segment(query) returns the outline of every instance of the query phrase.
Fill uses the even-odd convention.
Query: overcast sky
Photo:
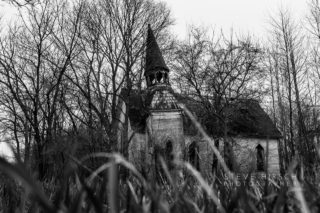
[[[270,15],[275,14],[281,7],[289,9],[293,16],[298,19],[304,19],[308,10],[308,4],[309,0],[164,0],[172,10],[172,14],[176,20],[176,24],[173,28],[174,32],[182,39],[186,33],[186,26],[190,24],[201,25],[211,28],[218,29],[222,28],[227,34],[233,28],[234,32],[237,33],[247,34],[247,33],[256,35],[261,38],[265,37],[267,27],[269,26],[268,22]]]
[[[176,24],[172,29],[179,38],[183,38],[186,34],[187,25],[193,24],[205,26],[209,28],[219,29],[222,28],[226,34],[233,28],[235,33],[248,34],[253,34],[261,38],[265,37],[270,15],[275,14],[281,7],[289,9],[294,17],[297,19],[304,19],[308,10],[308,3],[311,0],[160,0],[167,3],[168,7],[171,8],[172,14],[175,19]],[[6,23],[8,17],[12,16],[13,11],[7,4],[0,0],[0,15]]]

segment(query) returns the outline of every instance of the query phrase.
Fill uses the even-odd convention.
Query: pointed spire
[[[164,70],[168,72],[169,70],[164,60],[159,47],[156,41],[155,37],[151,28],[150,23],[148,26],[148,31],[146,49],[146,58],[145,75],[147,75],[152,72],[161,69],[159,70]]]

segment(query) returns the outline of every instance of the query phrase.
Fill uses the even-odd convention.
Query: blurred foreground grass
[[[94,171],[85,175],[80,172],[82,166],[80,162],[70,161],[64,172],[63,177],[39,182],[27,171],[21,162],[9,163],[4,159],[0,158],[1,180],[0,191],[1,195],[0,212],[65,212],[76,213],[89,212],[96,213],[109,212],[113,213],[122,212],[231,212],[320,212],[320,200],[319,185],[316,180],[298,180],[293,173],[288,173],[287,178],[271,176],[266,180],[256,175],[246,175],[233,179],[226,178],[223,173],[208,177],[204,177],[187,162],[176,162],[174,169],[170,171],[162,159],[161,163],[163,170],[160,181],[150,178],[143,177],[130,162],[126,161],[120,154],[114,154],[100,153],[93,156],[99,158],[106,158],[106,163]],[[128,170],[127,178],[121,177],[118,172],[124,169]]]

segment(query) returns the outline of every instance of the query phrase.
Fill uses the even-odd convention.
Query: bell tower
[[[147,86],[147,99],[146,101],[149,113],[149,117],[147,119],[148,136],[150,140],[148,146],[152,148],[155,159],[157,159],[157,152],[161,153],[164,159],[170,161],[174,159],[183,159],[184,142],[183,121],[181,108],[179,107],[172,88],[169,81],[169,69],[165,62],[150,25],[149,24],[147,37],[146,56],[145,75]],[[172,163],[168,162],[166,163],[169,165]]]

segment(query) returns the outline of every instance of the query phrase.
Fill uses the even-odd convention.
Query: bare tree
[[[278,127],[281,131],[283,136],[282,140],[279,140],[279,148],[280,162],[282,174],[290,163],[291,156],[289,156],[288,145],[289,142],[287,137],[289,128],[287,122],[287,115],[283,98],[283,93],[281,81],[281,61],[279,57],[279,53],[276,51],[277,47],[269,47],[265,54],[265,70],[269,70],[270,76],[271,97],[272,97],[273,120]]]
[[[126,87],[126,93],[121,94],[123,99],[127,100],[130,94],[131,88],[140,88],[144,64],[144,55],[146,31],[149,23],[151,23],[154,30],[159,38],[164,37],[167,32],[167,29],[172,23],[170,11],[165,4],[146,0],[124,1],[115,0],[111,1],[98,1],[94,3],[87,4],[84,13],[83,25],[84,27],[80,35],[80,47],[81,51],[77,58],[72,64],[72,72],[66,76],[76,88],[75,95],[79,100],[76,108],[81,110],[81,122],[94,131],[98,130],[104,133],[108,138],[106,142],[113,151],[117,148],[115,143],[116,123],[119,121],[116,115],[118,110],[117,106],[121,89]],[[125,134],[123,146],[120,151],[126,156],[129,138]],[[123,125],[127,130],[128,122],[128,117]]]
[[[33,7],[27,8],[27,14],[21,14],[20,19],[22,24],[15,27],[11,27],[9,32],[5,37],[1,38],[1,45],[0,64],[1,76],[0,85],[6,96],[2,105],[12,117],[14,129],[19,119],[19,126],[22,127],[23,135],[31,134],[33,143],[37,169],[40,179],[44,178],[47,169],[45,153],[49,145],[54,143],[57,129],[66,124],[61,115],[62,105],[64,94],[62,85],[65,80],[65,74],[69,68],[70,62],[76,54],[76,48],[78,41],[78,34],[80,30],[80,23],[82,6],[78,7],[74,13],[71,12],[67,2],[58,1],[44,1]]]
[[[242,40],[227,39],[214,41],[208,37],[204,30],[199,28],[192,28],[187,41],[179,45],[176,52],[176,66],[174,67],[177,72],[177,77],[179,77],[178,86],[182,93],[190,95],[203,103],[207,109],[214,112],[215,116],[219,116],[223,109],[224,105],[227,105],[229,101],[236,99],[255,97],[258,93],[254,79],[257,79],[260,74],[263,74],[259,66],[261,59],[261,52],[257,46],[255,46],[249,38]]]
[[[1,1],[7,2],[14,5],[14,6],[21,7],[26,6],[30,6],[30,5],[32,6],[40,0],[3,0]]]
[[[280,73],[285,83],[284,87],[287,92],[288,103],[289,107],[289,133],[290,149],[292,157],[298,154],[306,166],[311,169],[315,161],[315,153],[314,144],[309,140],[305,120],[305,116],[303,112],[303,100],[301,97],[305,88],[305,73],[307,69],[306,63],[307,57],[304,44],[305,39],[302,33],[300,26],[294,22],[288,11],[280,11],[278,16],[272,20],[274,44],[277,48],[276,53],[280,60]],[[298,117],[296,126],[297,132],[297,139],[295,136],[294,116]],[[296,110],[297,114],[294,113]]]
[[[18,156],[25,150],[24,154],[30,156],[33,152],[40,179],[44,178],[48,161],[45,154],[50,150],[49,146],[59,146],[57,141],[61,140],[71,134],[86,140],[90,152],[105,150],[116,149],[115,137],[117,120],[117,106],[119,98],[128,99],[131,88],[140,88],[143,76],[145,39],[147,27],[150,23],[160,41],[167,36],[168,28],[172,23],[170,11],[164,3],[157,3],[148,0],[116,1],[82,1],[69,4],[65,1],[53,1],[45,0],[33,5],[25,5],[26,13],[21,12],[20,16],[21,24],[11,27],[9,32],[1,38],[0,71],[1,78],[0,83],[2,90],[1,106],[4,111],[2,123],[2,128],[7,136],[11,136],[8,140],[15,141]],[[125,155],[129,140],[127,135],[122,150]],[[120,97],[121,91],[125,86],[127,92]],[[124,128],[128,128],[128,118],[123,124]],[[29,157],[25,156],[26,163]]]
[[[261,77],[263,73],[259,66],[261,59],[261,52],[259,48],[253,44],[250,38],[246,38],[242,40],[233,38],[227,39],[222,36],[218,39],[210,38],[204,29],[198,28],[191,28],[187,40],[179,45],[176,52],[176,64],[173,69],[177,72],[178,86],[183,94],[193,97],[194,101],[201,103],[206,110],[200,118],[207,118],[201,122],[208,128],[213,127],[207,130],[215,135],[223,134],[224,138],[226,156],[230,156],[227,149],[228,145],[227,134],[227,116],[224,110],[233,102],[240,99],[257,97],[258,91],[257,86],[257,80]]]

